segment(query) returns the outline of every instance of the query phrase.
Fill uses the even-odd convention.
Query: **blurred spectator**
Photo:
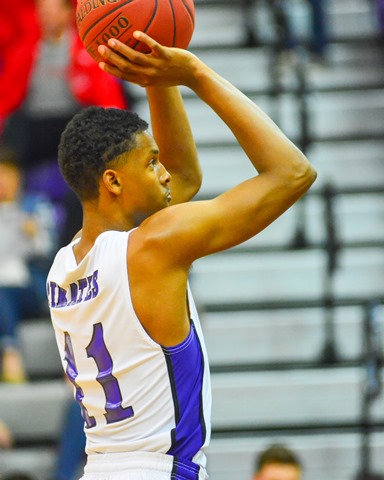
[[[61,222],[66,229],[59,232],[68,238],[78,231],[78,224],[72,220],[75,216],[68,217],[67,212],[78,208],[81,216],[80,204],[63,183],[58,171],[57,159],[57,147],[61,133],[74,113],[85,106],[92,105],[121,108],[129,108],[132,104],[133,100],[125,84],[102,71],[85,50],[76,31],[75,22],[75,12],[76,0],[19,0],[15,2],[5,2],[0,19],[0,91],[5,92],[0,98],[0,117],[5,125],[2,135],[3,142],[17,152],[28,181],[33,183],[33,190],[46,192],[49,196],[50,200],[62,206]]]
[[[84,430],[84,422],[78,402],[74,399],[72,394],[66,407],[63,420],[61,435],[59,441],[57,455],[52,480],[77,480],[76,475],[80,468],[84,466],[86,458],[85,451],[86,440]],[[73,388],[72,383],[70,386],[72,392]]]
[[[0,420],[0,449],[11,449],[14,444],[14,439],[12,434],[6,424]],[[21,471],[13,471],[5,473],[0,475],[0,480],[36,480],[32,476],[25,472],[20,470]]]
[[[77,196],[75,194],[70,188],[65,197],[65,201],[66,211],[71,213],[69,215],[64,215],[63,222],[59,232],[59,246],[62,247],[68,245],[72,240],[75,235],[82,227],[82,221],[83,213],[82,208]]]
[[[2,380],[8,382],[21,382],[25,380],[26,376],[18,341],[18,326],[23,316],[36,316],[46,311],[47,306],[45,285],[47,270],[44,270],[44,260],[50,261],[55,245],[54,237],[55,218],[52,206],[43,196],[29,195],[24,192],[22,186],[22,174],[15,155],[12,150],[2,146],[0,150],[0,223],[2,227],[0,239],[0,345],[2,353]]]
[[[4,21],[12,20],[15,25],[11,24],[3,35],[4,39],[0,48],[0,58],[4,57],[2,77],[6,88],[1,90],[8,93],[3,97],[14,96],[13,91],[17,90],[17,101],[12,102],[13,110],[8,106],[3,116],[9,115],[4,132],[5,142],[17,151],[26,169],[48,160],[56,159],[57,147],[60,135],[68,121],[79,108],[90,104],[128,108],[128,99],[121,82],[99,69],[97,64],[87,53],[81,43],[75,27],[74,1],[70,0],[21,0],[12,4],[12,8],[6,11]],[[27,62],[30,66],[19,71],[16,66],[12,69],[7,68],[7,59],[14,59],[13,39],[20,34],[19,18],[24,18],[24,3],[28,4],[29,14],[27,31],[32,31],[35,36],[30,40],[32,34],[23,37],[23,50],[28,51]],[[19,54],[17,65],[23,64],[19,59],[25,56]],[[6,109],[0,105],[0,111]],[[14,78],[18,79],[14,86]],[[38,35],[36,42],[36,31]]]
[[[311,20],[312,34],[310,44],[310,49],[313,55],[313,60],[320,62],[324,62],[326,59],[326,49],[328,42],[328,36],[326,16],[326,10],[327,0],[307,0],[311,8]]]
[[[12,447],[13,445],[13,437],[9,429],[6,424],[2,421],[0,419],[0,449],[5,448],[3,449],[8,449]]]
[[[4,123],[8,116],[18,108],[25,97],[27,90],[27,79],[29,78],[35,57],[36,49],[39,37],[39,30],[34,0],[17,0],[17,2],[2,2],[1,8],[0,25],[0,92],[2,92],[0,99],[0,135]]]
[[[384,0],[375,0],[375,6],[377,13],[378,18],[379,34],[382,36],[384,36]]]
[[[296,13],[293,5],[290,0],[268,0],[266,4],[274,24],[274,28],[276,31],[276,48],[282,55],[282,59],[293,59],[292,54],[299,43],[297,28],[297,23],[295,20]],[[327,0],[306,0],[303,5],[305,8],[305,2],[310,9],[309,16],[309,24],[304,26],[308,29],[309,36],[308,41],[308,47],[313,61],[323,63],[326,59],[326,49],[328,42],[328,35],[326,17],[326,6]],[[257,0],[242,0],[245,21],[246,43],[251,46],[259,44],[260,40],[256,33],[256,28],[251,24],[253,7],[259,3]]]
[[[307,45],[312,62],[323,64],[326,60],[326,52],[328,41],[328,33],[326,15],[326,10],[327,0],[306,0],[303,5],[305,8],[305,2],[309,9],[308,16],[304,16],[308,19],[308,25],[303,26],[308,32]],[[273,3],[280,6],[277,10],[280,15],[280,23],[283,27],[281,40],[284,48],[287,51],[294,50],[300,43],[298,32],[297,23],[294,19],[296,12],[293,11],[293,6],[290,0],[273,0]]]
[[[273,444],[265,450],[257,457],[254,472],[253,480],[301,480],[302,476],[302,466],[300,460],[294,452],[285,446],[280,444]]]

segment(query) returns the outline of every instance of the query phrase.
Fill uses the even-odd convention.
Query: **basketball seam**
[[[125,2],[121,3],[116,7],[110,10],[106,13],[97,19],[83,34],[81,38],[82,43],[86,44],[85,43],[86,38],[91,32],[94,27],[101,22],[107,18],[112,15],[123,7],[135,1],[136,0],[126,0]],[[177,19],[175,7],[174,0],[168,0],[172,15],[173,23],[173,30],[172,47],[176,46],[178,36],[177,23]],[[159,5],[158,4],[159,0],[155,0],[155,5],[151,17],[143,30],[145,32],[147,32],[156,17]],[[187,2],[187,0],[181,0],[181,2],[189,16],[192,23],[193,27],[195,26],[195,20],[193,12]],[[111,24],[119,17],[120,13],[108,23]],[[136,41],[132,47],[135,49],[140,42]],[[87,44],[91,44],[97,38],[99,34],[97,34],[95,38]],[[124,35],[124,32],[121,34]]]
[[[135,0],[128,0],[123,3],[118,5],[118,6],[113,9],[108,11],[107,13],[100,17],[86,30],[81,38],[81,40],[84,44],[86,37],[91,30],[106,17],[118,10],[122,7],[130,3]]]
[[[155,0],[155,7],[151,17],[148,23],[143,31],[144,31],[145,34],[152,23],[156,15],[156,14],[158,7],[158,0]],[[138,39],[133,45],[132,47],[134,50],[139,43]]]
[[[113,18],[107,25],[108,26],[112,24],[118,17],[122,15],[121,11],[120,13],[119,11],[118,15]],[[95,37],[90,41],[89,41],[88,45],[92,45],[92,44],[97,38],[100,34],[101,33],[97,33]],[[114,38],[119,38],[126,32],[122,32],[122,34]],[[131,28],[130,26],[129,28]]]
[[[190,17],[192,21],[193,26],[195,26],[195,20],[194,16],[185,0],[181,0]]]
[[[170,7],[172,12],[173,22],[173,37],[172,46],[173,48],[176,44],[177,32],[177,26],[176,17],[172,0],[169,0]]]

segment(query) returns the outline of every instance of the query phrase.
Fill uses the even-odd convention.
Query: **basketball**
[[[85,48],[96,61],[102,60],[97,50],[99,45],[106,45],[109,39],[114,38],[141,52],[148,53],[148,47],[134,38],[132,34],[137,30],[144,32],[164,46],[181,48],[186,49],[190,42],[194,30],[195,12],[193,0],[78,0],[76,10],[76,23],[80,38]]]

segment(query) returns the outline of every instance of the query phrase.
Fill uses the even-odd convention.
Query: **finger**
[[[121,69],[125,68],[125,67],[131,63],[128,57],[127,56],[123,56],[116,51],[104,45],[101,45],[98,47],[98,51],[103,58],[103,62],[104,61],[112,65],[114,65]],[[126,48],[129,49],[129,47]]]
[[[160,51],[162,47],[158,42],[151,37],[145,33],[140,31],[135,31],[132,36],[149,47],[152,52],[156,52],[156,53]]]
[[[126,58],[129,62],[138,64],[143,66],[148,64],[149,58],[148,60],[149,55],[141,52],[137,51],[118,40],[114,39],[110,39],[108,42],[108,47],[118,54],[122,57]]]
[[[132,72],[123,71],[116,67],[111,65],[104,62],[100,62],[99,65],[100,69],[107,73],[108,73],[122,80],[137,84],[141,86],[145,86],[145,79],[142,79],[140,75],[138,75],[132,71]]]
[[[122,80],[128,80],[128,73],[121,70],[117,67],[112,65],[105,62],[99,62],[99,65],[100,69],[107,73],[111,74],[116,77]]]

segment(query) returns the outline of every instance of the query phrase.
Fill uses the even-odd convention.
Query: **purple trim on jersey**
[[[203,407],[202,396],[204,369],[204,358],[199,339],[194,326],[193,322],[191,322],[190,332],[187,338],[180,345],[163,349],[167,365],[171,386],[174,403],[176,428],[172,431],[172,445],[167,453],[174,456],[190,461],[202,447],[205,441],[206,435],[206,427],[203,414]],[[198,477],[185,477],[189,479]],[[183,477],[171,477],[174,478],[185,478]]]
[[[173,468],[171,474],[171,480],[198,480],[199,476],[199,466],[196,464],[185,459],[181,460],[177,457],[174,457]]]

